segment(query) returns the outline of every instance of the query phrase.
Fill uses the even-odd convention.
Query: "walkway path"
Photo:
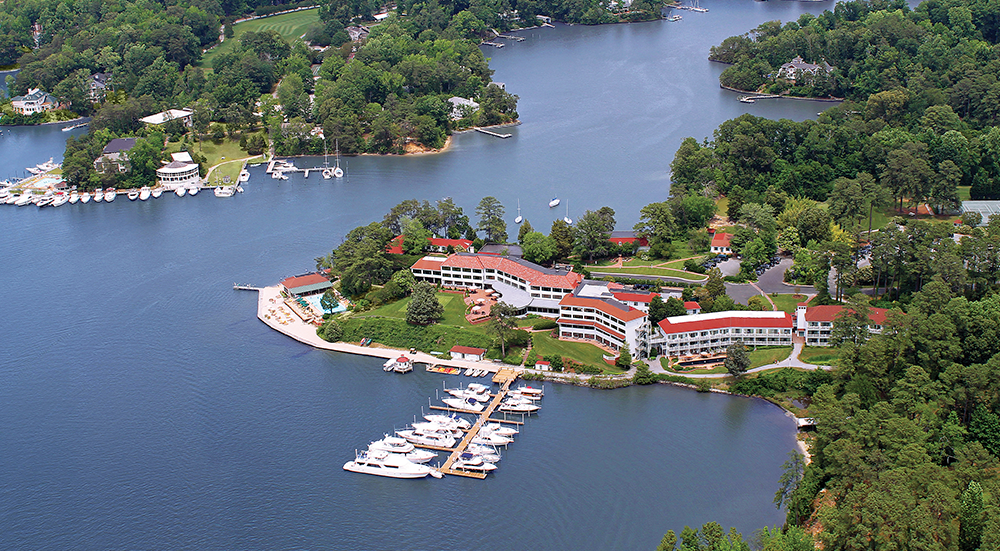
[[[804,344],[796,342],[789,357],[785,359],[775,363],[762,366],[748,370],[747,373],[756,373],[771,370],[789,367],[813,371],[817,369],[831,370],[833,366],[826,366],[806,363],[798,359]],[[666,371],[660,364],[658,360],[645,360],[647,364],[654,373],[662,373],[696,379],[714,379],[729,377],[729,373],[696,374]]]
[[[255,155],[248,157],[230,160],[221,162],[214,165],[209,168],[204,179],[207,183],[209,181],[212,173],[215,169],[229,163],[244,162],[258,157],[262,157],[262,155]]]

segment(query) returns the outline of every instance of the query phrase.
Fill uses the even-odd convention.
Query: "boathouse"
[[[481,361],[485,358],[486,349],[456,345],[450,349],[451,359],[458,360]]]
[[[185,152],[171,153],[172,161],[157,169],[156,173],[158,184],[169,190],[173,190],[182,187],[191,187],[200,185],[200,169],[198,164],[194,162],[189,153]]]
[[[284,279],[281,283],[282,288],[289,294],[298,296],[316,294],[323,292],[327,289],[332,287],[332,282],[324,276],[318,273],[308,273],[291,277]]]

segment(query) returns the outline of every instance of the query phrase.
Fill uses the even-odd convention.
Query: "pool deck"
[[[416,362],[432,364],[463,369],[471,368],[483,369],[495,374],[502,368],[513,369],[520,373],[523,368],[487,361],[480,362],[463,360],[441,359],[423,352],[412,354],[407,350],[388,348],[376,348],[341,342],[333,343],[321,339],[316,333],[316,326],[305,322],[289,311],[283,304],[279,286],[259,288],[257,318],[273,329],[304,344],[320,349],[387,359],[405,355]],[[280,313],[272,316],[272,310]]]

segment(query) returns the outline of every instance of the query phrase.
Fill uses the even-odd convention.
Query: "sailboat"
[[[556,197],[554,197],[548,204],[549,208],[553,208],[559,205],[560,204],[560,200]]]
[[[573,220],[568,216],[568,202],[567,200],[566,209],[566,215],[563,220],[568,224],[571,225],[573,224]]]
[[[519,203],[519,198],[518,201],[518,215],[515,219],[515,223],[517,224],[521,224],[523,220]]]
[[[336,178],[342,178],[344,175],[344,170],[340,167],[339,158],[339,138],[336,142],[336,166],[334,169],[333,173]]]
[[[333,177],[333,170],[329,168],[328,158],[328,154],[326,142],[324,136],[324,168],[322,171],[322,177],[325,179],[329,179]]]

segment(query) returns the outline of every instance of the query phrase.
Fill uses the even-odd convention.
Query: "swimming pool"
[[[31,184],[32,187],[47,187],[58,183],[63,181],[63,178],[58,176],[46,176]]]
[[[321,301],[323,294],[315,294],[312,295],[301,297],[307,301],[318,312],[323,312],[323,309],[321,305]],[[346,311],[346,306],[342,302],[338,302],[338,306],[329,312],[324,312],[334,314]]]

